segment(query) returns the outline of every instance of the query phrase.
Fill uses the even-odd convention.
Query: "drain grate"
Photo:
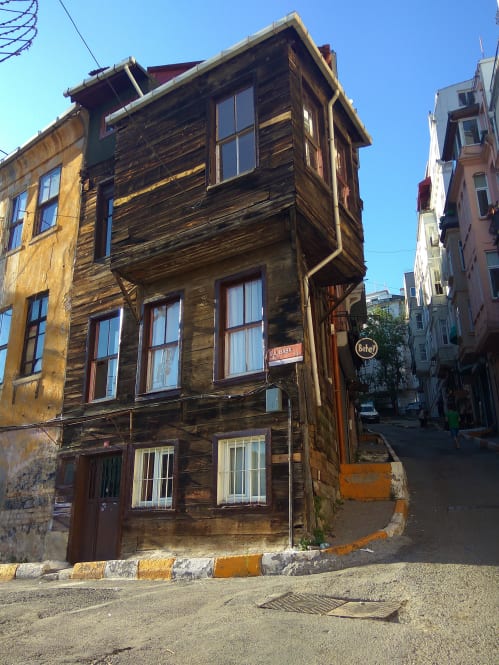
[[[260,608],[282,610],[292,612],[326,615],[331,611],[345,603],[345,600],[337,599],[332,597],[307,594],[298,594],[290,592],[269,601],[259,606]]]
[[[298,594],[290,592],[272,599],[258,606],[264,609],[270,609],[301,613],[334,616],[352,618],[368,618],[386,620],[390,619],[400,608],[401,603],[393,601],[352,601],[332,597],[309,594]]]

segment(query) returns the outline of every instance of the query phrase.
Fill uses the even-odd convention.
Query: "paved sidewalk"
[[[47,580],[89,580],[108,579],[165,580],[240,577],[266,575],[300,575],[332,571],[345,568],[350,562],[344,557],[365,551],[372,552],[370,545],[376,541],[382,541],[401,534],[405,527],[409,499],[403,466],[386,440],[382,437],[393,463],[379,465],[388,469],[388,482],[386,498],[365,501],[345,500],[340,507],[327,542],[321,549],[301,550],[296,547],[279,552],[193,558],[167,555],[163,558],[119,560],[84,562],[69,566],[63,562],[53,562],[10,564],[0,564],[0,582],[14,579],[43,578]],[[371,463],[364,482],[375,474]]]

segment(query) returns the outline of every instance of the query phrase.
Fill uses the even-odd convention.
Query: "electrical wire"
[[[108,86],[126,114],[129,121],[132,126],[137,132],[138,136],[149,149],[154,159],[163,169],[167,176],[173,176],[172,172],[167,166],[158,154],[155,148],[143,134],[143,129],[135,119],[132,113],[129,112],[128,105],[124,104],[109,78],[106,78],[105,81]],[[63,0],[58,0],[75,29],[78,35],[84,44],[98,68],[104,70],[108,67],[103,67],[98,60],[73,19],[67,8],[64,4]],[[175,178],[171,178],[173,183],[181,193],[186,192]]]

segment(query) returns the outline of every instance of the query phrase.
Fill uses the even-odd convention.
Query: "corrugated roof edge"
[[[370,145],[372,140],[340,83],[324,59],[318,48],[311,38],[300,17],[295,11],[285,17],[273,23],[269,26],[237,43],[232,47],[202,62],[196,66],[155,89],[106,117],[106,124],[111,125],[155,100],[190,80],[211,69],[223,62],[243,52],[249,48],[290,27],[296,30],[334,91],[338,90],[340,98],[358,132],[364,141],[364,145]]]

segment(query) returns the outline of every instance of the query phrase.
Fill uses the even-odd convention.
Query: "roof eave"
[[[297,13],[293,12],[251,36],[239,42],[232,47],[206,60],[127,105],[106,117],[106,124],[111,125],[120,121],[126,116],[146,106],[150,103],[226,61],[246,51],[250,48],[291,27],[295,29],[333,91],[338,90],[340,100],[359,135],[358,147],[371,145],[372,140],[334,73],[327,64],[318,48],[313,41]]]
[[[134,57],[131,56],[126,59],[112,66],[107,68],[91,77],[85,79],[80,83],[73,87],[66,90],[63,94],[66,97],[72,97],[76,96],[81,92],[93,86],[95,83],[103,81],[122,71],[127,67],[134,67],[139,69],[147,77],[147,70],[138,63]]]

